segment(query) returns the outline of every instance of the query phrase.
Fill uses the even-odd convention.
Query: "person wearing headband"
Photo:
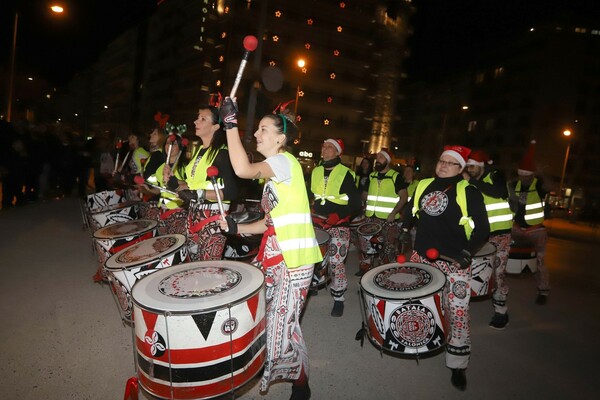
[[[289,114],[278,113],[265,115],[260,121],[254,136],[256,140],[256,150],[265,157],[264,161],[251,163],[242,144],[237,126],[237,108],[232,99],[226,97],[220,109],[220,115],[225,125],[230,159],[236,174],[242,179],[266,179],[261,204],[265,215],[263,219],[247,224],[236,224],[230,216],[221,222],[221,229],[230,234],[263,234],[258,254],[252,263],[264,271],[266,284],[266,325],[267,335],[265,368],[260,383],[260,392],[266,392],[274,381],[284,380],[293,382],[291,400],[307,400],[312,396],[308,382],[309,364],[306,345],[300,325],[300,319],[314,271],[314,265],[323,259],[315,235],[302,168],[297,159],[286,149],[298,135],[298,130]]]

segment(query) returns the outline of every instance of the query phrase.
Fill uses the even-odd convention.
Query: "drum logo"
[[[390,330],[394,338],[403,346],[408,347],[417,348],[428,344],[435,335],[436,325],[434,313],[427,307],[419,303],[403,305],[392,312],[389,318],[390,326]]]
[[[150,354],[154,357],[159,358],[165,353],[166,347],[164,339],[158,332],[153,330],[148,330],[144,337],[144,341],[149,350]]]
[[[230,318],[225,321],[224,321],[222,325],[221,330],[224,335],[229,335],[234,333],[237,329],[239,324],[236,318]]]
[[[448,203],[448,198],[445,192],[435,191],[424,196],[422,202],[421,202],[423,210],[429,215],[433,216],[437,216],[441,214],[446,210]]]

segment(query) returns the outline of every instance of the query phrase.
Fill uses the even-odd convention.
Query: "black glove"
[[[179,184],[178,180],[175,176],[171,176],[168,181],[166,186],[168,190],[174,191],[178,188]]]
[[[460,254],[457,260],[459,264],[461,269],[466,269],[470,267],[472,262],[472,256],[470,252],[464,249],[462,250],[461,250]]]
[[[403,228],[399,236],[399,239],[400,243],[404,244],[408,244],[411,243],[412,239],[410,232],[405,228]]]
[[[237,126],[238,121],[237,120],[237,113],[238,111],[236,105],[230,97],[226,97],[223,102],[219,110],[220,117],[223,122],[226,129],[231,129]]]
[[[204,197],[204,191],[202,190],[183,190],[178,192],[178,197],[184,201],[184,203],[189,203],[192,201],[202,201]]]
[[[233,218],[229,215],[225,217],[226,223],[227,221],[227,226],[228,228],[227,233],[233,235],[237,234],[238,230],[237,228],[237,224]]]

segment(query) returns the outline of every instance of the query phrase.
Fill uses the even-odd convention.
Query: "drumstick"
[[[121,172],[126,163],[130,153],[130,151],[128,151],[125,156],[122,165],[121,163],[121,167],[118,170],[118,172]]]
[[[181,148],[173,164],[172,169],[174,169],[180,157],[183,152],[183,148],[185,148],[188,144],[188,140],[184,138],[181,142],[182,146],[182,150]],[[168,158],[167,161],[168,163]]]
[[[139,185],[141,185],[145,184],[150,187],[160,190],[162,192],[168,193],[177,196],[177,192],[176,192],[163,188],[160,186],[147,182],[142,176],[136,175],[134,179],[134,182]]]
[[[113,175],[115,175],[117,171],[117,169],[119,162],[120,150],[122,147],[122,143],[120,139],[116,145],[117,152],[116,157],[116,159],[113,171]]]
[[[450,257],[440,254],[438,249],[434,248],[429,248],[426,252],[426,254],[427,258],[433,261],[437,260],[438,259],[449,262],[455,264],[460,264],[458,261]]]
[[[257,47],[258,41],[256,37],[251,35],[247,35],[243,40],[243,44],[245,51],[244,53],[231,91],[229,96],[232,100],[235,95],[239,85],[246,65],[249,57],[250,52],[254,51]]]
[[[225,221],[225,214],[224,209],[220,195],[219,189],[216,180],[216,175],[217,177],[219,172],[217,167],[215,166],[211,166],[207,168],[207,176],[210,178],[213,185],[217,199],[218,204],[222,219]]]
[[[173,143],[176,139],[175,135],[174,134],[170,134],[172,135],[169,135],[168,140],[169,144],[167,156],[166,158],[167,162],[169,161],[172,148]]]

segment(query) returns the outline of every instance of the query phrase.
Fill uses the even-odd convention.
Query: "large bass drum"
[[[187,263],[160,270],[135,283],[132,289],[136,358],[139,383],[144,390],[157,397],[167,399],[204,399],[219,396],[230,392],[246,383],[262,369],[265,359],[266,333],[264,275],[258,268],[242,262],[221,260]]]
[[[402,264],[394,263],[382,265],[365,273],[360,279],[360,297],[363,310],[363,321],[370,341],[378,348],[392,352],[408,355],[416,355],[440,349],[445,343],[445,331],[443,321],[441,294],[446,282],[445,274],[432,266],[425,264],[407,262]]]

